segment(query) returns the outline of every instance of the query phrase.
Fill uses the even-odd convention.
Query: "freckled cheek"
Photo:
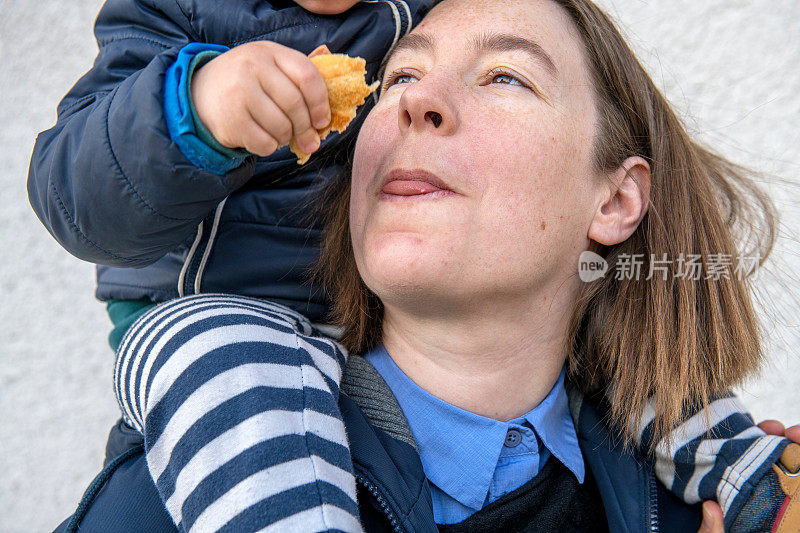
[[[470,152],[470,175],[475,182],[476,188],[495,197],[527,203],[553,192],[562,190],[564,185],[564,176],[567,171],[569,154],[561,148],[564,143],[557,133],[551,134],[533,126],[504,123],[502,128],[488,128],[477,132],[471,144],[476,148]]]
[[[368,123],[365,123],[358,137],[353,159],[349,214],[351,235],[355,246],[361,235],[368,206],[368,192],[376,174],[378,165],[378,159],[372,151],[372,147],[376,146],[380,137],[378,130],[368,127]]]
[[[392,151],[397,144],[395,128],[390,128],[391,124],[387,122],[387,113],[378,114],[374,110],[367,119],[358,134],[352,168],[351,199],[351,221],[358,220],[363,220],[369,204],[375,200],[374,195],[380,179],[385,171],[385,163],[391,156]]]
[[[396,135],[392,132],[397,128],[390,128],[391,124],[387,123],[387,113],[378,113],[374,111],[366,120],[358,134],[354,155],[353,168],[353,185],[362,188],[374,179],[380,165],[385,159],[394,143]]]
[[[566,219],[579,201],[576,197],[575,182],[578,156],[566,128],[543,119],[537,120],[495,122],[495,127],[486,127],[475,131],[473,145],[481,148],[471,153],[473,172],[468,173],[476,181],[474,190],[479,191],[480,207],[476,230],[481,234],[493,236],[493,252],[500,256],[524,249],[537,254],[547,253],[549,244],[563,237],[569,223]]]

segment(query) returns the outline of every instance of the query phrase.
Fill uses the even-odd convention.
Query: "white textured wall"
[[[118,415],[111,389],[112,356],[105,340],[109,325],[102,305],[93,299],[93,268],[66,254],[39,224],[28,205],[25,187],[28,160],[36,133],[54,123],[56,103],[92,60],[96,51],[90,30],[101,0],[0,0],[0,247],[0,531],[49,531],[72,511],[81,494],[101,464],[106,432]],[[600,3],[624,23],[625,33],[671,101],[682,112],[691,131],[733,159],[766,173],[784,221],[782,239],[769,275],[763,276],[761,289],[770,339],[770,364],[760,379],[747,386],[744,396],[756,417],[772,416],[794,423],[800,422],[800,350],[798,269],[800,212],[800,3],[795,0],[604,0]]]

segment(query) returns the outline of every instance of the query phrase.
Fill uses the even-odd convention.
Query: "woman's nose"
[[[410,84],[404,89],[399,102],[399,126],[402,133],[406,134],[412,131],[423,131],[427,130],[431,133],[439,135],[451,135],[458,129],[459,121],[457,109],[454,104],[452,91],[448,91],[447,86],[452,88],[453,84],[446,84],[442,77],[429,73],[420,80]]]

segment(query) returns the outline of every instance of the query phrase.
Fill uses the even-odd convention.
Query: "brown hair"
[[[739,383],[759,365],[763,356],[756,317],[750,299],[749,275],[764,262],[773,247],[776,223],[774,207],[745,170],[693,141],[607,15],[588,0],[553,0],[569,14],[583,41],[588,69],[592,77],[599,116],[594,157],[599,169],[609,172],[617,169],[626,158],[636,155],[645,158],[651,166],[651,190],[649,211],[634,234],[621,244],[595,249],[608,260],[610,273],[635,254],[643,254],[642,272],[648,272],[650,258],[700,256],[704,268],[722,253],[733,265],[750,256],[760,260],[743,274],[715,276],[683,277],[655,275],[650,279],[617,279],[613,274],[581,286],[569,331],[568,379],[586,393],[610,388],[611,419],[629,442],[632,421],[640,420],[649,397],[654,400],[653,444],[678,423],[684,410],[706,406],[712,397]],[[342,343],[353,353],[362,353],[380,342],[383,305],[361,280],[356,268],[349,235],[349,178],[327,190],[326,234],[317,274],[333,299],[332,321],[344,328]]]

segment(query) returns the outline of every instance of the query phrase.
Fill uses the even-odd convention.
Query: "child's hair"
[[[607,259],[611,273],[637,253],[642,260],[642,272],[649,273],[650,258],[674,260],[694,254],[702,264],[701,276],[664,276],[657,270],[651,279],[619,279],[614,274],[582,285],[570,326],[570,343],[567,363],[568,379],[586,393],[610,387],[611,418],[627,440],[632,436],[628,421],[640,419],[650,396],[654,401],[653,443],[659,442],[687,410],[706,406],[712,397],[739,383],[759,365],[763,357],[757,321],[751,302],[749,278],[772,251],[777,217],[769,198],[757,187],[747,171],[693,141],[607,15],[588,0],[552,0],[568,13],[582,38],[600,117],[595,149],[596,164],[601,170],[613,171],[629,156],[642,156],[651,165],[651,191],[649,211],[634,234],[621,244],[593,249]],[[333,299],[332,321],[344,328],[343,343],[352,353],[362,353],[380,342],[383,305],[361,280],[353,256],[348,222],[350,179],[339,180],[327,191],[326,234],[316,274]],[[730,266],[721,276],[710,276],[709,264],[722,261]],[[752,258],[758,258],[744,270],[736,268]]]

